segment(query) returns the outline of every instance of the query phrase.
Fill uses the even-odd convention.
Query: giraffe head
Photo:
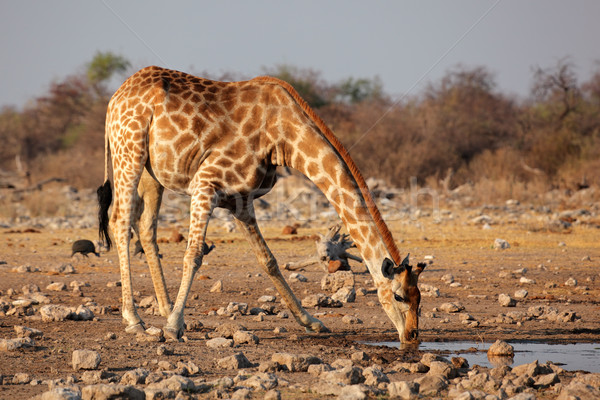
[[[400,341],[404,343],[416,342],[418,337],[418,322],[420,298],[420,292],[417,285],[418,277],[425,267],[425,263],[419,263],[415,269],[409,264],[409,255],[397,267],[391,259],[385,258],[382,264],[382,272],[384,279],[378,286],[378,298],[388,316],[398,330]]]

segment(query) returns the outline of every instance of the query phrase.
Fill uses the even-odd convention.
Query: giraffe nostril
[[[410,332],[409,336],[411,340],[416,340],[418,337],[418,331],[416,330],[414,330]]]

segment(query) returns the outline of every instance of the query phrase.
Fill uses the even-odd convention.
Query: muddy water
[[[501,364],[513,366],[529,363],[538,360],[541,364],[550,361],[560,366],[566,370],[573,371],[579,370],[591,372],[600,372],[600,343],[554,344],[535,342],[510,342],[515,351],[514,358],[495,358],[491,360],[487,358],[487,350],[492,343],[472,342],[422,342],[417,348],[422,351],[441,351],[449,356],[457,356],[464,357],[468,361],[470,366],[478,365],[492,368]],[[398,342],[369,343],[375,345],[383,345],[393,347],[401,347]]]

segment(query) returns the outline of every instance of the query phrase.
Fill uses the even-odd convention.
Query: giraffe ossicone
[[[169,318],[164,329],[167,336],[176,340],[183,334],[185,305],[195,273],[201,265],[207,226],[215,206],[228,209],[252,246],[257,258],[297,321],[309,330],[320,332],[328,329],[303,308],[280,272],[277,262],[261,235],[254,213],[253,200],[267,193],[276,182],[276,166],[292,167],[307,176],[325,195],[336,210],[357,247],[377,287],[380,303],[396,328],[402,342],[417,341],[420,293],[416,282],[425,265],[420,263],[413,270],[407,262],[402,262],[399,251],[371,196],[365,181],[347,151],[323,122],[288,83],[267,76],[241,82],[221,82],[204,79],[180,72],[152,66],[142,69],[127,79],[112,97],[107,110],[105,148],[105,183],[98,189],[100,234],[110,249],[109,224],[112,231],[119,257],[122,287],[123,317],[130,331],[142,331],[144,323],[135,310],[131,279],[129,246],[131,229],[136,230],[146,255],[161,313]],[[167,290],[156,243],[157,220],[164,187],[191,196],[188,244],[184,256],[181,284],[175,302],[172,306]],[[113,160],[114,200],[110,222],[107,216],[112,194],[108,173],[108,152]]]

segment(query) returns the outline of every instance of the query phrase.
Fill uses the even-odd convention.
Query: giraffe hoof
[[[327,333],[331,332],[322,322],[317,320],[317,321],[313,323],[308,327],[306,327],[306,332],[309,333]]]
[[[145,333],[145,328],[143,324],[144,323],[138,323],[136,324],[127,326],[125,329],[126,333],[133,334]]]
[[[181,330],[173,329],[165,327],[163,330],[165,339],[168,341],[178,341],[176,342],[182,341],[181,338],[183,336],[183,332]]]

